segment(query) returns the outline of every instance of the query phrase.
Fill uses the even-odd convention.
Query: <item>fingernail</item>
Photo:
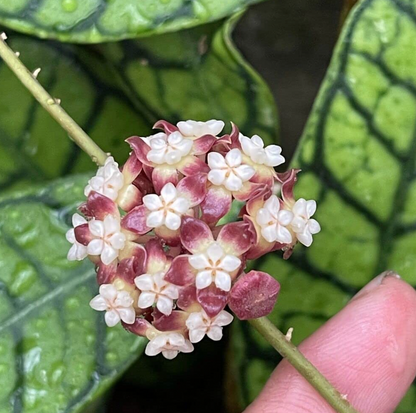
[[[376,277],[371,281],[356,294],[351,300],[355,300],[361,297],[366,295],[375,290],[381,285],[385,282],[386,279],[391,278],[401,279],[401,277],[396,273],[392,271],[385,271]]]

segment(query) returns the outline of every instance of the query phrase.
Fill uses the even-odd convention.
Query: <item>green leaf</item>
[[[322,232],[316,236],[313,245],[308,249],[300,246],[287,262],[273,254],[253,265],[272,274],[281,282],[282,290],[271,319],[284,331],[294,326],[294,342],[298,343],[344,306],[352,295],[376,275],[387,269],[395,270],[412,285],[416,285],[416,58],[413,48],[416,43],[416,0],[362,0],[351,14],[336,48],[334,56],[307,125],[293,165],[302,169],[296,191],[297,197],[318,200],[317,218],[322,227]],[[240,349],[240,377],[246,404],[254,398],[278,359],[264,342],[249,327],[241,326],[238,337],[244,336],[245,348]],[[413,386],[398,412],[406,413],[415,412],[416,392]]]
[[[237,17],[223,25],[215,24],[147,39],[102,45],[98,49],[85,46],[64,45],[49,41],[42,41],[15,34],[9,36],[11,46],[20,52],[23,62],[30,68],[43,67],[38,79],[53,96],[62,99],[62,105],[104,150],[109,151],[121,162],[125,160],[128,151],[124,139],[134,134],[149,135],[154,122],[160,118],[175,122],[182,119],[206,119],[215,118],[237,122],[246,134],[260,133],[267,140],[275,140],[277,133],[277,117],[272,95],[262,79],[242,58],[230,40],[230,34]],[[85,172],[94,168],[92,162],[68,138],[61,128],[28,93],[5,65],[0,60],[0,190],[23,185],[22,182],[38,182],[75,172]]]
[[[176,31],[214,21],[233,14],[260,0],[136,0],[46,0],[42,1],[34,0],[2,0],[0,7],[0,23],[20,32],[33,34],[43,38],[48,38],[68,42],[95,43],[147,36],[157,34]]]
[[[56,182],[42,189],[18,192],[11,197],[0,198],[0,310],[0,412],[44,413],[57,412],[76,412],[104,391],[141,353],[146,340],[128,333],[121,328],[107,329],[103,320],[103,314],[94,311],[87,305],[97,290],[93,265],[89,262],[69,262],[66,258],[68,247],[65,235],[73,209],[83,198],[83,188],[86,176]]]

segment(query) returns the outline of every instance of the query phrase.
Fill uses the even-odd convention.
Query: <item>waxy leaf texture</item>
[[[199,25],[223,18],[261,0],[139,0],[48,0],[44,1],[32,0],[5,0],[0,3],[0,23],[18,31],[35,35],[44,38],[56,39],[61,41],[87,43],[94,43],[146,36],[179,30]]]
[[[293,326],[294,343],[298,343],[344,306],[354,293],[378,274],[387,269],[394,270],[410,283],[416,286],[416,53],[416,0],[362,0],[354,9],[345,26],[292,165],[302,169],[295,196],[318,200],[317,218],[323,228],[310,249],[298,248],[288,262],[275,255],[270,255],[252,266],[274,275],[281,284],[281,292],[271,319],[284,331]],[[239,374],[242,393],[246,403],[253,399],[263,386],[278,359],[275,352],[247,326],[242,323],[234,349],[239,361],[234,367]],[[397,411],[401,413],[416,413],[416,387],[412,387]]]
[[[83,198],[83,187],[86,177],[76,178],[72,177],[41,189],[13,193],[12,197],[0,198],[0,297],[0,412],[75,412],[104,391],[140,354],[145,343],[144,339],[130,334],[121,328],[107,329],[102,316],[91,309],[87,304],[97,289],[93,264],[69,262],[66,258],[68,247],[65,236],[72,210]]]

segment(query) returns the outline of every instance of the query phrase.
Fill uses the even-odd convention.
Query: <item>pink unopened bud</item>
[[[244,320],[262,317],[267,315],[272,311],[277,299],[280,288],[280,283],[268,274],[263,272],[253,270],[239,278],[231,290],[229,300],[229,306],[239,319]]]

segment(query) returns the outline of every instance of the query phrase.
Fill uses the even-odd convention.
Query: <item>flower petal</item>
[[[256,234],[253,226],[250,221],[240,221],[235,223],[226,224],[221,230],[218,235],[217,240],[220,244],[226,253],[232,255],[236,256],[240,256],[249,250],[251,246],[255,243],[256,239]]]
[[[97,311],[103,311],[107,309],[107,303],[105,299],[101,295],[97,295],[89,303],[91,307],[92,308]]]
[[[119,323],[120,321],[120,316],[117,310],[110,310],[105,313],[105,321],[108,327],[113,327]]]
[[[89,224],[83,224],[78,226],[73,229],[74,233],[75,240],[79,243],[85,246],[87,246],[90,241],[92,240],[93,234],[91,233]]]
[[[156,344],[155,344],[153,340],[151,340],[147,345],[145,350],[145,354],[148,356],[154,356],[160,354],[162,351],[162,347]],[[176,353],[177,355],[177,352]]]
[[[222,311],[215,317],[214,324],[220,326],[226,326],[232,323],[234,317],[229,313],[226,311]]]
[[[143,203],[149,211],[156,211],[162,208],[163,204],[159,196],[155,194],[149,194],[143,197]]]
[[[181,224],[181,219],[180,215],[176,214],[172,212],[168,211],[166,215],[165,221],[164,223],[167,228],[173,231],[174,231],[178,230]]]
[[[188,317],[188,313],[183,311],[175,310],[168,315],[166,315],[161,312],[160,313],[156,311],[153,313],[154,321],[153,323],[154,327],[160,331],[180,331],[181,333],[185,332],[186,328],[186,321]]]
[[[153,125],[153,129],[160,129],[164,131],[165,133],[170,134],[174,132],[178,131],[178,128],[174,125],[164,120],[159,120]]]
[[[224,185],[228,190],[233,192],[238,191],[243,187],[243,182],[241,178],[237,176],[234,172],[231,172],[226,178],[224,182]]]
[[[152,292],[149,292],[145,291],[141,293],[138,300],[138,307],[144,309],[150,307],[154,304],[156,298],[156,294]]]
[[[162,295],[158,297],[157,301],[156,306],[159,311],[165,315],[169,316],[172,312],[173,304],[173,300],[170,298],[163,295]]]
[[[89,255],[99,255],[101,254],[103,250],[105,245],[103,240],[101,239],[94,239],[88,244],[87,248],[87,251]]]
[[[189,256],[189,264],[190,264],[192,268],[199,270],[205,269],[205,268],[209,267],[210,264],[207,258],[206,254],[202,253],[201,254],[197,254]],[[221,253],[222,255],[222,250]]]
[[[200,173],[209,173],[209,167],[204,161],[197,157],[192,155],[189,155],[182,159],[178,165],[178,169],[183,175],[187,176],[191,176]]]
[[[242,261],[237,257],[232,255],[226,255],[221,261],[219,265],[220,268],[229,273],[234,271],[238,269],[241,265]]]
[[[228,293],[217,288],[214,283],[210,285],[210,286],[204,289],[197,291],[197,299],[209,317],[214,317],[224,309],[227,303],[228,297]]]
[[[207,176],[208,181],[217,186],[222,185],[226,179],[228,170],[226,169],[213,169],[211,170],[210,170]]]
[[[265,148],[266,159],[265,164],[266,165],[272,167],[276,167],[284,163],[285,162],[285,158],[281,155],[282,148],[280,146],[276,145],[270,145]]]
[[[321,230],[320,224],[314,219],[310,219],[308,223],[308,227],[311,234],[316,234],[320,232]]]
[[[224,256],[224,252],[223,249],[219,243],[215,242],[214,242],[207,248],[206,253],[208,257],[212,262],[216,263]]]
[[[189,336],[191,343],[197,343],[201,341],[204,337],[206,333],[206,329],[204,328],[200,328],[198,329],[193,329],[189,331]]]
[[[221,290],[228,292],[231,288],[231,279],[230,275],[226,272],[222,271],[216,271],[215,282],[216,287],[217,287]]]
[[[147,242],[145,247],[147,252],[147,265],[146,272],[153,274],[166,271],[166,267],[169,261],[168,260],[165,252],[161,244],[160,240],[152,239]]]
[[[145,274],[135,277],[134,282],[138,289],[142,291],[153,291],[154,287],[154,282],[153,278],[151,274]]]
[[[223,335],[222,327],[218,326],[211,326],[207,333],[207,335],[210,339],[214,341],[218,341],[222,339]]]
[[[145,251],[142,246],[136,245],[142,252],[142,258],[140,259],[135,256],[128,258],[126,258],[120,261],[117,267],[117,277],[121,279],[131,285],[134,285],[134,281],[137,275],[138,274],[142,274],[143,268],[143,262],[145,259]]]
[[[100,257],[103,264],[108,265],[112,263],[118,256],[118,251],[114,249],[114,248],[107,244],[105,244]]]
[[[133,308],[131,307],[127,308],[122,308],[118,309],[118,312],[121,319],[124,323],[128,324],[132,324],[135,322],[136,314]]]
[[[191,266],[188,259],[189,255],[179,255],[173,259],[171,266],[167,272],[164,277],[165,280],[175,285],[181,286],[185,286],[193,284],[195,280],[196,272]]]
[[[87,202],[80,207],[81,212],[88,217],[95,218],[99,220],[103,220],[107,215],[119,216],[119,212],[116,203],[109,198],[92,190],[88,196]]]
[[[292,169],[282,174],[277,174],[277,180],[282,184],[281,189],[282,198],[286,203],[291,204],[294,200],[294,196],[293,191],[294,185],[297,180],[297,175],[300,171],[300,169]]]
[[[287,244],[291,244],[292,242],[292,236],[289,230],[283,226],[282,225],[278,225],[277,227],[276,240],[277,241],[280,243]]]
[[[185,249],[189,251],[194,254],[195,253],[201,252],[206,249],[209,244],[214,241],[212,233],[210,229],[207,224],[203,221],[192,217],[186,216],[182,218],[181,237],[181,241]]]
[[[124,179],[124,181],[125,185],[130,184],[133,182],[140,173],[142,171],[143,165],[137,157],[135,153],[131,153],[129,157],[125,163],[122,168],[122,172]]]
[[[308,247],[312,244],[313,240],[312,234],[307,230],[303,231],[305,232],[297,233],[296,236],[300,243],[301,243],[305,246]]]
[[[105,229],[104,222],[99,220],[94,219],[90,221],[88,225],[92,236],[103,238],[105,235]],[[82,226],[78,227],[79,228]]]
[[[223,217],[228,213],[231,207],[232,199],[231,193],[225,189],[221,187],[211,186],[208,190],[205,198],[201,205],[202,214],[202,218],[206,223],[210,225],[214,225]]]
[[[194,140],[193,145],[193,153],[198,156],[206,154],[212,147],[216,142],[217,138],[213,136],[207,135],[206,135]]]
[[[150,228],[157,228],[165,224],[165,216],[163,211],[152,211],[147,217],[146,222],[146,226]]]
[[[115,262],[109,265],[104,265],[101,261],[98,265],[97,274],[97,282],[99,285],[106,284],[111,284],[117,274],[117,263]]]
[[[196,293],[196,289],[194,285],[189,285],[189,286],[181,288],[179,292],[179,297],[177,302],[177,306],[183,310],[185,310],[189,313],[190,312],[196,312],[201,310],[201,305],[197,302]]]
[[[122,218],[121,223],[121,227],[136,234],[141,235],[145,234],[151,230],[146,224],[147,215],[148,211],[145,205],[141,205],[134,208]]]
[[[252,167],[248,165],[241,165],[235,168],[234,169],[234,170],[236,174],[243,182],[247,181],[253,177],[255,173],[255,169]]]
[[[180,243],[180,229],[174,230],[168,229],[167,226],[163,225],[163,226],[156,228],[155,229],[155,233],[166,245],[173,246],[178,246]]]
[[[213,170],[220,169],[228,169],[228,166],[224,157],[224,156],[217,152],[212,152],[208,154],[207,159],[208,165],[210,169],[215,169]]]
[[[241,149],[235,148],[228,152],[225,158],[228,165],[233,168],[238,166],[241,165],[242,161],[242,154],[240,150]]]
[[[189,200],[191,207],[198,205],[202,202],[205,197],[207,190],[207,175],[204,173],[197,173],[197,174],[186,177],[180,180],[177,186],[177,189],[181,196],[183,196]]]
[[[274,224],[261,228],[261,234],[262,236],[267,242],[272,243],[276,241],[277,239],[277,226]]]
[[[213,281],[212,271],[210,270],[205,270],[198,272],[196,277],[195,284],[197,289],[200,290],[210,286]]]
[[[138,160],[143,164],[148,165],[150,164],[148,160],[147,159],[147,155],[150,150],[150,146],[145,143],[142,138],[137,136],[134,136],[127,139],[126,140],[126,141],[130,146],[133,150]]]
[[[155,330],[152,326],[148,321],[143,318],[136,318],[133,324],[123,324],[123,327],[128,331],[139,336],[146,337],[149,330]]]
[[[171,360],[175,358],[176,358],[179,353],[179,351],[177,350],[164,350],[163,352],[162,350],[162,354],[167,360]]]
[[[169,182],[161,189],[161,197],[164,201],[166,205],[174,201],[177,197],[178,196],[176,188],[173,184]]]
[[[131,184],[119,191],[117,202],[118,206],[124,211],[128,212],[136,206],[142,203],[142,193],[135,185]]]
[[[162,166],[157,166],[153,169],[152,174],[152,180],[154,187],[156,193],[159,194],[164,186],[168,183],[172,183],[175,187],[179,180],[177,171],[175,167],[164,165],[160,165]]]

